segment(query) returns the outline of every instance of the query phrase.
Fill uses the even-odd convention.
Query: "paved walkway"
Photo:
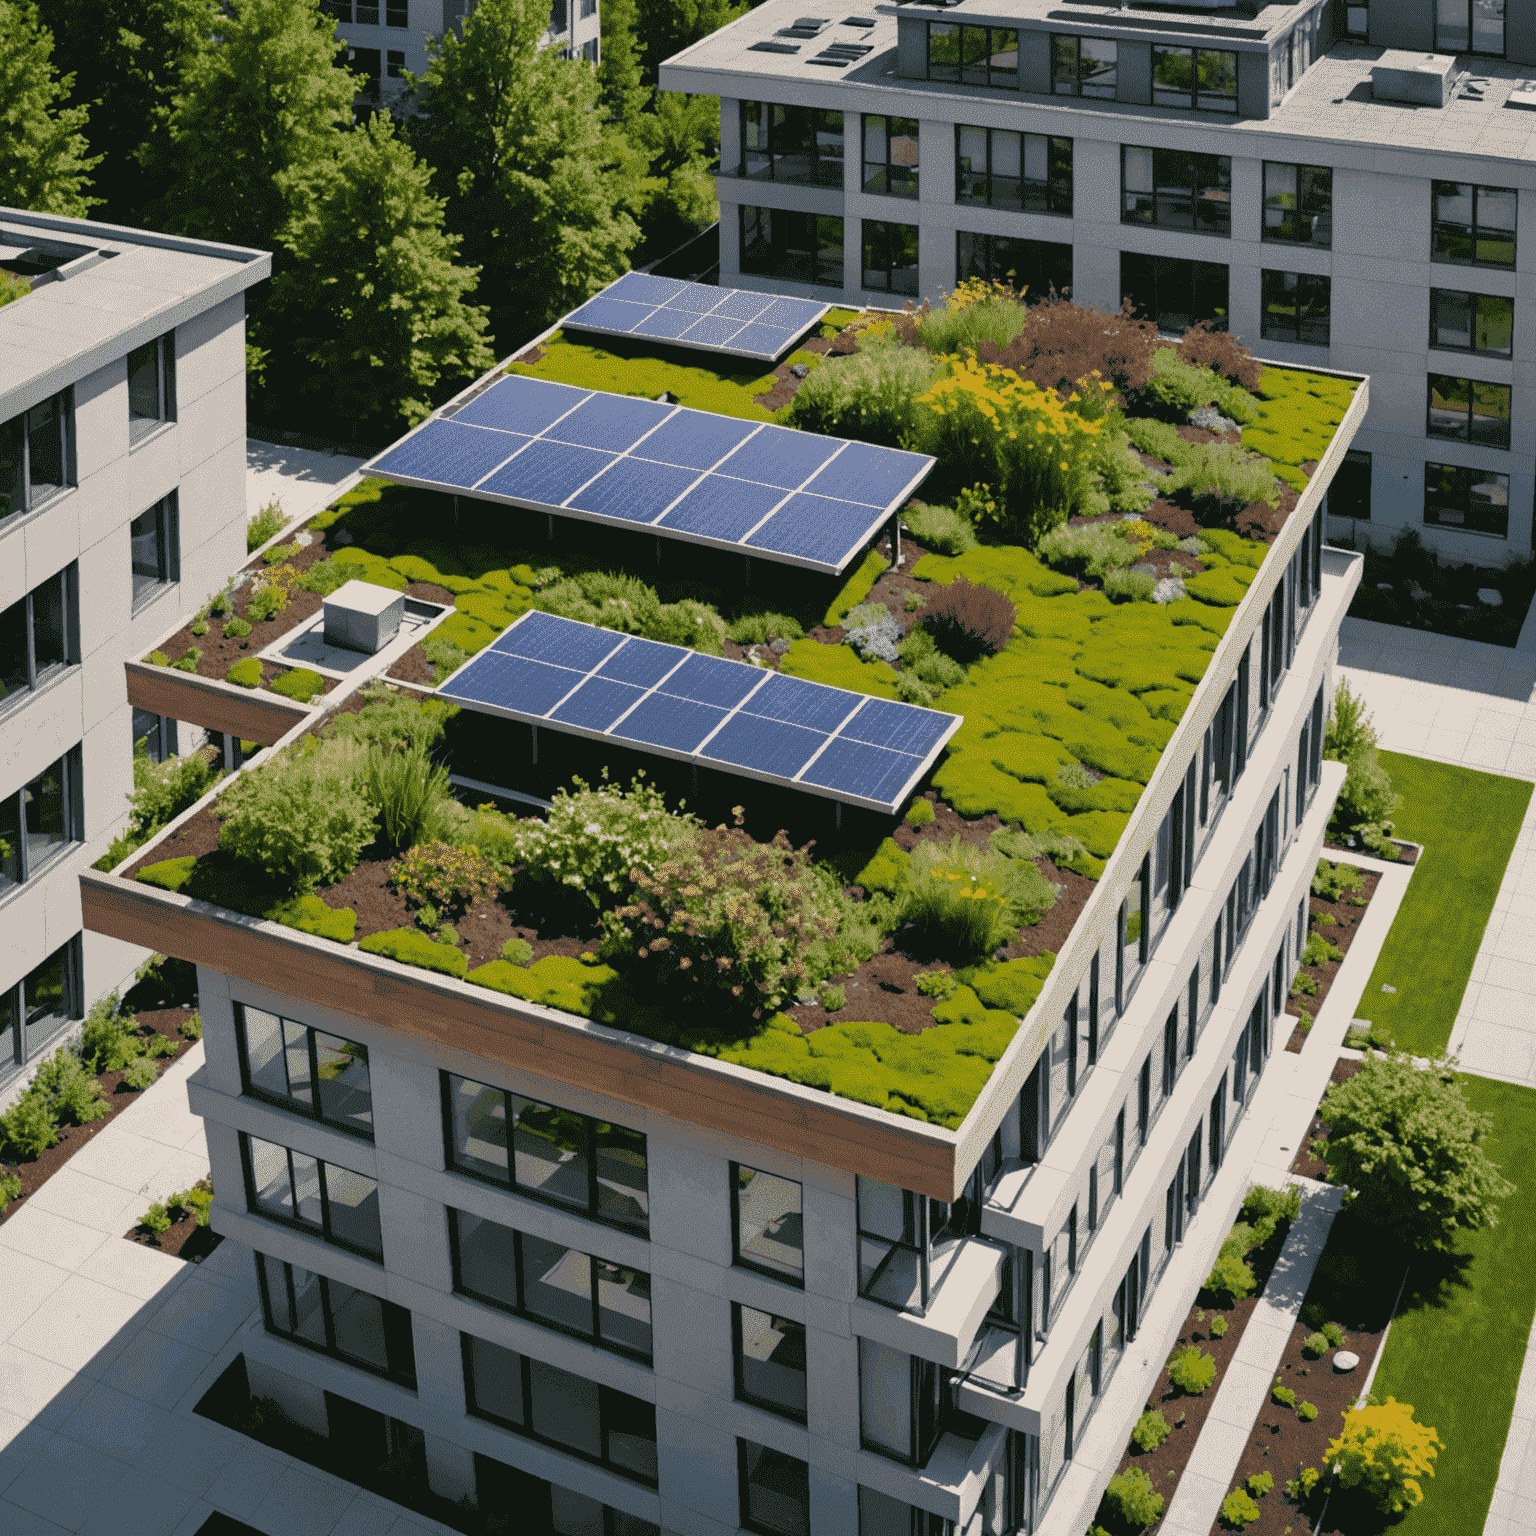
[[[247,494],[248,516],[254,516],[261,507],[276,498],[293,524],[323,508],[355,481],[362,459],[297,447],[271,444],[253,438],[247,440]]]
[[[0,1531],[7,1536],[193,1536],[216,1509],[271,1536],[447,1536],[447,1529],[195,1415],[192,1408],[235,1354],[258,1301],[249,1249],[228,1239],[196,1267],[122,1238],[151,1202],[206,1177],[209,1165],[201,1120],[188,1108],[186,1081],[204,1059],[198,1044],[64,1166],[0,1228]]]

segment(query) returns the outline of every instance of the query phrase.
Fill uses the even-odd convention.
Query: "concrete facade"
[[[26,865],[14,853],[0,884],[0,1090],[62,1035],[90,1001],[121,983],[144,955],[119,941],[82,931],[78,871],[100,855],[122,821],[130,789],[134,724],[125,693],[123,663],[204,602],[246,556],[244,290],[268,274],[271,259],[262,253],[0,208],[0,262],[35,277],[33,292],[0,310],[0,479],[0,502],[12,509],[0,518],[0,612],[6,613],[6,695],[0,702],[0,803],[7,806],[0,836],[15,840],[17,799],[32,785]],[[158,418],[135,414],[130,402],[130,353],[141,368],[135,404],[146,405],[143,347],[157,344]],[[67,424],[62,485],[45,487],[48,414],[58,404]],[[63,951],[62,994],[29,1025],[24,1017],[49,1001],[55,974],[36,971]],[[34,484],[9,463],[22,439],[29,443]],[[35,665],[11,650],[31,619]],[[155,507],[172,508],[152,529],[132,525]],[[56,655],[56,596],[63,587],[64,621]],[[61,760],[65,807],[53,799]]]
[[[1050,5],[1044,0],[873,8],[874,28],[829,25],[811,42],[787,31],[797,13],[790,0],[772,0],[663,65],[662,87],[721,97],[721,282],[893,307],[938,296],[961,277],[957,239],[961,233],[1048,244],[1077,302],[1116,310],[1130,289],[1121,262],[1127,256],[1215,264],[1226,275],[1225,324],[1261,357],[1370,374],[1373,406],[1354,446],[1370,489],[1368,521],[1336,515],[1360,504],[1340,491],[1330,529],[1335,537],[1386,544],[1409,527],[1450,559],[1495,566],[1531,552],[1536,469],[1536,381],[1530,360],[1529,273],[1536,268],[1536,193],[1531,137],[1536,118],[1510,99],[1536,62],[1536,7],[1509,0],[1505,56],[1456,58],[1451,99],[1441,108],[1398,103],[1373,92],[1372,75],[1386,47],[1427,49],[1436,41],[1429,2],[1371,6],[1369,43],[1347,38],[1345,5],[1234,6],[1216,16]],[[957,127],[985,128],[1071,140],[1070,212],[1033,212],[957,201]],[[1231,230],[1220,234],[1125,221],[1124,147],[1225,157],[1231,186],[1215,194]],[[1512,265],[1465,264],[1433,259],[1436,181],[1511,190],[1518,205]],[[742,104],[811,109],[830,115],[819,130],[835,169],[810,186],[791,164],[787,180],[748,166],[742,135]],[[1158,44],[1217,49],[1237,61],[1235,110],[1226,113],[1155,105],[1147,71]],[[841,249],[825,258],[820,282],[797,281],[787,266],[771,273],[741,248],[756,208],[841,220]],[[928,79],[928,25],[1016,28],[1017,87]],[[1330,216],[1305,243],[1277,240],[1266,218],[1265,165],[1319,167],[1332,173]],[[1511,301],[1513,340],[1502,357],[1445,348],[1430,322],[1434,290]],[[1424,521],[1429,465],[1504,477],[1489,494],[1508,500],[1505,534]],[[1430,375],[1509,389],[1508,433],[1458,441],[1430,432]],[[879,114],[916,123],[916,197],[871,193],[860,145],[868,116]],[[1066,36],[1116,43],[1119,75],[1109,98],[1051,94],[1051,40]],[[1328,325],[1308,341],[1281,339],[1277,321],[1264,325],[1265,272],[1326,280]],[[865,220],[915,230],[918,260],[902,291],[870,286],[864,263]],[[1241,63],[1268,50],[1270,92],[1250,95]],[[852,61],[809,68],[817,50],[835,42],[871,50]]]

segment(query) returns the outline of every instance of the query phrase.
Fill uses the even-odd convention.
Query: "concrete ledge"
[[[129,704],[159,715],[270,746],[311,716],[313,710],[266,691],[246,689],[224,681],[130,660],[124,663]]]

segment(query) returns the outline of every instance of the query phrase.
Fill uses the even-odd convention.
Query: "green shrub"
[[[357,742],[364,746],[381,745],[390,748],[413,745],[430,751],[442,741],[447,721],[457,713],[456,708],[439,699],[420,701],[408,694],[386,689],[375,693],[359,712],[337,716],[325,728],[326,740],[333,742]]]
[[[1268,1470],[1250,1475],[1246,1481],[1247,1491],[1255,1498],[1263,1497],[1273,1490],[1274,1484],[1274,1477]]]
[[[526,940],[519,937],[513,937],[505,942],[500,951],[500,959],[512,965],[527,966],[533,961],[533,951],[531,946]]]
[[[168,656],[161,650],[155,649],[145,657],[145,662],[150,665],[161,667],[168,667],[170,663]]]
[[[1117,520],[1112,522],[1065,525],[1050,532],[1041,539],[1036,550],[1038,556],[1053,568],[1077,576],[1086,576],[1102,580],[1109,572],[1132,564],[1138,557],[1138,544],[1122,535],[1126,524]]]
[[[92,1073],[122,1070],[144,1052],[136,1031],[136,1016],[131,1012],[122,1012],[118,995],[114,993],[98,1000],[89,1011],[83,1026],[78,1049],[83,1064]]]
[[[285,610],[289,601],[289,594],[282,584],[270,578],[251,595],[246,604],[245,616],[253,625],[269,621]]]
[[[1321,934],[1314,932],[1309,935],[1302,953],[1302,963],[1316,967],[1328,963],[1337,962],[1343,960],[1343,952]]]
[[[819,1000],[823,1008],[829,1013],[841,1011],[846,1005],[846,989],[840,985],[827,985],[822,988]]]
[[[1126,602],[1145,601],[1151,598],[1156,588],[1158,578],[1153,572],[1136,570],[1115,570],[1106,574],[1103,581],[1103,590],[1106,596],[1114,600]]]
[[[1310,1422],[1316,1419],[1319,1410],[1316,1405],[1306,1401],[1301,1401],[1296,1408],[1297,1417],[1302,1422]]]
[[[60,1047],[40,1065],[30,1091],[37,1093],[47,1102],[57,1120],[68,1120],[82,1126],[110,1114],[110,1108],[94,1078],[73,1049]]]
[[[225,674],[225,680],[244,688],[253,689],[260,687],[262,679],[262,663],[257,657],[246,657],[232,664]]]
[[[416,742],[391,751],[379,742],[369,747],[364,765],[363,784],[369,800],[378,812],[382,834],[395,849],[405,850],[419,842],[441,839],[458,818],[458,808],[446,768],[434,764],[427,749]]]
[[[1277,507],[1280,495],[1273,469],[1269,462],[1234,444],[1209,443],[1196,446],[1194,453],[1171,472],[1163,492],[1170,499],[1190,509],[1199,521],[1217,522],[1252,503],[1264,502]]]
[[[173,1223],[165,1205],[155,1201],[139,1219],[138,1225],[157,1237],[167,1231]]]
[[[967,672],[962,664],[938,649],[932,633],[920,623],[913,626],[897,646],[897,654],[904,667],[897,682],[897,694],[903,701],[926,705],[934,702],[940,694],[964,681]]]
[[[914,978],[918,992],[922,995],[942,1001],[952,996],[958,984],[957,980],[952,972],[940,971],[918,973]]]
[[[209,1224],[214,1192],[210,1185],[205,1187],[207,1181],[167,1198],[167,1207],[173,1209],[179,1208],[185,1213],[194,1217],[197,1226],[206,1228]]]
[[[1256,1503],[1242,1489],[1233,1489],[1224,1499],[1220,1508],[1220,1517],[1223,1523],[1234,1529],[1241,1530],[1260,1518],[1260,1511]]]
[[[1290,993],[1291,997],[1319,995],[1320,987],[1318,981],[1305,971],[1298,970],[1292,982]]]
[[[201,1040],[203,1036],[203,1028],[199,1010],[194,1010],[189,1016],[178,1025],[178,1032],[186,1039],[193,1042]]]
[[[464,913],[478,901],[491,900],[505,887],[505,877],[501,869],[475,846],[454,847],[443,842],[428,842],[411,847],[396,863],[388,878],[409,900],[418,905],[429,903],[440,911]]]
[[[414,914],[417,925],[424,931],[434,934],[441,923],[441,915],[438,908],[430,903],[423,903]]]
[[[911,805],[905,817],[907,825],[915,829],[932,823],[936,818],[933,803],[924,798],[919,798]]]
[[[250,634],[252,626],[247,619],[236,616],[228,619],[224,625],[224,636],[228,639],[242,639]]]
[[[467,961],[463,953],[453,946],[440,943],[415,929],[399,928],[371,935],[360,941],[359,948],[366,953],[379,955],[410,965],[460,978],[465,977]]]
[[[269,567],[277,565],[295,558],[299,552],[301,546],[295,543],[291,543],[286,545],[274,546],[265,551],[262,556],[263,563]]]
[[[206,635],[209,629],[209,624],[206,618],[199,616],[193,620],[189,626],[189,632],[195,637],[200,638]]]
[[[918,412],[917,399],[945,370],[941,360],[920,348],[873,344],[862,337],[856,355],[815,365],[800,386],[784,419],[791,427],[893,447],[903,446],[913,433]]]
[[[865,552],[862,562],[848,573],[844,582],[824,614],[823,623],[829,627],[842,625],[849,612],[864,602],[875,583],[888,568],[886,561],[876,548]]]
[[[145,1043],[147,1053],[150,1057],[158,1059],[174,1056],[178,1049],[177,1043],[166,1036],[155,1033],[149,1036]]]
[[[1196,1346],[1190,1345],[1176,1351],[1171,1357],[1168,1364],[1169,1379],[1172,1385],[1188,1395],[1198,1395],[1204,1392],[1215,1380],[1216,1364],[1214,1358]]]
[[[1139,1467],[1133,1466],[1109,1479],[1103,1501],[1113,1516],[1132,1529],[1139,1530],[1161,1517],[1165,1507],[1165,1500],[1156,1490],[1148,1474]]]
[[[200,648],[192,646],[181,657],[170,663],[170,668],[196,674],[203,653]]]
[[[1334,1321],[1330,1321],[1322,1324],[1319,1330],[1332,1348],[1343,1348],[1346,1341],[1345,1332],[1341,1325]]]
[[[331,558],[323,558],[313,564],[299,576],[298,585],[303,589],[323,598],[331,595],[348,581],[356,577],[356,570],[343,563]]]
[[[1247,391],[1223,378],[1212,370],[1182,358],[1175,347],[1162,347],[1153,355],[1151,376],[1138,392],[1138,407],[1166,413],[1182,423],[1190,410],[1212,404],[1225,415],[1241,424],[1251,423],[1258,418],[1261,403]]]
[[[297,668],[278,676],[270,684],[271,691],[299,702],[307,702],[324,692],[325,680],[317,673],[309,669]]]
[[[1313,1491],[1321,1480],[1321,1475],[1316,1468],[1306,1468],[1301,1470],[1297,1478],[1287,1479],[1284,1485],[1284,1492],[1287,1499],[1296,1504],[1302,1504],[1310,1498]]]
[[[1327,1337],[1320,1332],[1315,1332],[1306,1336],[1302,1345],[1303,1352],[1311,1358],[1319,1358],[1327,1352],[1330,1346]]]
[[[1004,283],[986,284],[976,279],[961,283],[956,291],[938,308],[924,307],[918,311],[914,330],[917,343],[935,353],[957,353],[989,342],[999,347],[1006,347],[1025,329],[1030,313],[1023,299]]]
[[[289,521],[288,517],[283,513],[279,502],[274,499],[263,506],[249,521],[247,527],[247,552],[251,553],[276,535]]]
[[[945,556],[958,556],[975,547],[977,540],[971,520],[953,507],[916,504],[902,511],[902,518],[913,537],[929,550]]]
[[[1294,1390],[1282,1384],[1278,1376],[1270,1392],[1271,1399],[1274,1403],[1294,1410],[1297,1400]]]
[[[469,653],[442,635],[433,634],[426,637],[421,644],[424,656],[433,671],[434,685],[440,684],[469,659]]]
[[[0,1214],[4,1213],[9,1204],[21,1196],[23,1187],[21,1179],[13,1173],[7,1172],[0,1172]]]
[[[29,1087],[0,1118],[0,1144],[13,1161],[33,1160],[58,1141],[58,1124],[56,1115],[44,1096]]]
[[[913,852],[908,867],[905,915],[912,926],[914,942],[923,949],[963,960],[987,954],[1009,939],[1016,927],[1037,923],[1055,904],[1057,892],[1035,864],[963,842],[957,834],[948,845],[925,841]]]
[[[1241,1256],[1223,1251],[1217,1260],[1205,1283],[1205,1288],[1215,1294],[1227,1296],[1233,1302],[1245,1298],[1255,1290],[1257,1283],[1253,1269]]]
[[[1148,1408],[1139,1417],[1132,1431],[1131,1440],[1142,1453],[1155,1450],[1167,1439],[1171,1429],[1163,1412],[1154,1408]]]
[[[764,645],[776,639],[792,640],[804,638],[804,629],[799,620],[790,615],[777,612],[764,611],[740,615],[727,626],[726,638],[739,645]]]
[[[1366,714],[1364,701],[1351,693],[1346,681],[1341,680],[1334,696],[1332,710],[1325,730],[1323,755],[1326,760],[1343,762],[1348,770],[1330,821],[1331,834],[1345,840],[1358,839],[1367,848],[1390,857],[1396,853],[1388,839],[1401,798],[1393,789],[1390,776],[1379,760],[1376,733]]]
[[[349,742],[328,739],[311,749],[308,743],[287,747],[260,768],[238,775],[220,799],[218,811],[223,820],[219,843],[222,850],[255,865],[280,885],[304,895],[317,885],[334,883],[352,869],[377,830],[375,816],[362,783],[364,754]]]
[[[123,1074],[122,1085],[134,1090],[143,1090],[153,1085],[158,1080],[159,1072],[153,1061],[146,1055],[139,1058],[130,1064]]]
[[[1210,1336],[1215,1340],[1224,1337],[1229,1327],[1228,1319],[1224,1316],[1218,1315],[1212,1318],[1209,1327]]]
[[[439,944],[455,946],[460,944],[461,940],[456,928],[450,923],[442,923],[437,927],[434,937]]]
[[[1362,872],[1356,867],[1343,862],[1331,863],[1325,859],[1320,859],[1311,883],[1312,894],[1330,902],[1336,902],[1346,895],[1357,894],[1363,890],[1364,880]]]

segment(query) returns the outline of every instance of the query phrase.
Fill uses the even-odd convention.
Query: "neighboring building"
[[[348,45],[348,66],[376,83],[376,88],[364,93],[375,101],[386,100],[404,90],[403,72],[424,76],[429,66],[427,38],[440,36],[452,28],[462,33],[463,20],[472,6],[471,0],[385,0],[376,4],[355,3],[351,0],[324,0],[323,9],[338,20],[338,34]],[[600,0],[552,0],[549,26],[543,44],[559,48],[565,56],[598,64],[600,56]]]
[[[1170,330],[1204,318],[1229,328],[1263,356],[1371,374],[1373,407],[1331,496],[1332,531],[1387,543],[1407,526],[1452,559],[1495,565],[1530,552],[1536,469],[1536,381],[1517,359],[1519,274],[1536,269],[1536,117],[1518,109],[1536,104],[1536,0],[1244,0],[1190,7],[1011,0],[889,6],[799,29],[799,0],[770,0],[663,65],[662,87],[721,97],[721,281],[886,305],[935,296],[966,276],[1007,277],[1036,294],[1067,287],[1079,302],[1114,309],[1127,297]]]
[[[1001,1536],[1018,1530],[1080,1536],[1250,1182],[1289,1025],[1283,1003],[1305,933],[1308,889],[1344,769],[1319,760],[1339,630],[1364,562],[1322,546],[1320,501],[1367,404],[1365,381],[1232,620],[1040,995],[956,1133],[269,923],[233,916],[144,884],[87,871],[80,880],[89,923],[197,962],[207,1057],[189,1092],[207,1127],[218,1232],[253,1249],[265,1310],[240,1336],[250,1384],[307,1426],[358,1445],[358,1455],[411,1454],[441,1495],[473,1498],[565,1536],[730,1536]]]
[[[0,209],[0,269],[34,278],[33,291],[0,311],[0,930],[0,1091],[77,1019],[90,1001],[120,984],[144,952],[82,929],[78,873],[100,854],[125,815],[134,739],[145,738],[157,758],[201,744],[202,737],[179,744],[176,723],[130,709],[122,665],[218,589],[246,554],[244,292],[271,271],[267,254],[74,219]]]

